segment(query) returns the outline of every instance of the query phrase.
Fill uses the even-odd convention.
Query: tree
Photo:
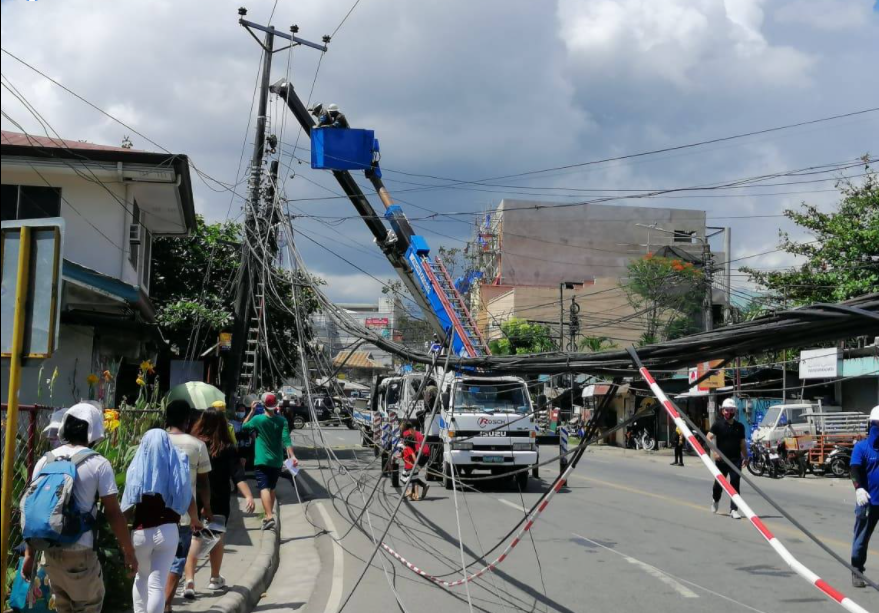
[[[599,352],[612,349],[617,348],[617,344],[611,341],[608,337],[602,336],[586,336],[580,340],[579,345],[582,350],[596,353]]]
[[[780,242],[779,248],[789,253],[806,258],[806,262],[793,270],[779,271],[762,271],[747,267],[741,268],[752,280],[769,290],[775,303],[790,306],[820,302],[839,302],[876,290],[879,285],[879,262],[875,259],[879,251],[879,175],[865,162],[865,178],[859,186],[846,179],[838,184],[842,196],[835,211],[824,213],[817,206],[803,203],[800,211],[786,209],[783,214],[812,235],[813,239],[801,242],[792,240],[787,232],[779,232]]]
[[[672,258],[660,257],[649,254],[642,258],[630,261],[627,266],[628,281],[624,286],[630,305],[638,311],[642,311],[645,324],[644,338],[658,339],[680,336],[695,331],[695,315],[701,310],[704,293],[703,274],[691,263]]]
[[[515,355],[547,352],[552,351],[555,347],[548,327],[542,324],[530,323],[523,319],[511,318],[501,324],[500,328],[504,338],[494,340],[489,343],[492,355]]]
[[[241,225],[233,222],[206,224],[202,216],[197,216],[195,229],[189,236],[157,238],[153,246],[151,298],[157,310],[157,319],[165,338],[169,340],[174,353],[196,357],[216,343],[219,333],[231,329],[237,274],[241,260]],[[302,287],[304,281],[323,283],[318,279],[304,279],[301,274],[275,267],[266,288],[266,315],[268,348],[272,351],[281,376],[295,375],[296,353],[290,349],[299,341],[292,297],[294,282],[301,285],[300,298],[305,319],[319,308],[315,295],[306,287]],[[311,332],[305,329],[306,338]]]

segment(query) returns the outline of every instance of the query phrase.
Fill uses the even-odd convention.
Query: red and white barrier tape
[[[647,382],[654,394],[708,469],[740,510],[786,563],[798,574],[823,593],[841,605],[845,609],[854,613],[869,613],[865,609],[835,589],[796,559],[767,527],[721,473],[674,406],[646,368],[642,366],[639,370],[642,377]]]
[[[571,464],[556,482],[555,486],[549,491],[543,501],[528,518],[512,540],[499,556],[493,561],[476,572],[465,577],[454,581],[447,581],[431,575],[410,562],[386,544],[382,542],[381,547],[414,572],[427,579],[446,588],[461,586],[474,580],[493,569],[507,558],[512,549],[518,545],[523,535],[528,532],[554,496],[565,483],[565,479],[575,467]]]

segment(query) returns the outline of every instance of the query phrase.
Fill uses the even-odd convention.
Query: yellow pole
[[[18,402],[21,374],[21,359],[25,331],[26,303],[28,293],[31,238],[30,228],[25,226],[20,228],[20,239],[11,352],[9,373],[8,402],[5,445],[3,457],[2,478],[2,517],[0,517],[0,558],[2,562],[0,569],[0,608],[6,610],[6,581],[10,542],[13,478],[13,468],[18,426]]]

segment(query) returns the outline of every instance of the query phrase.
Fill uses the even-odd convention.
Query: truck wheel
[[[345,420],[345,424],[346,426],[349,430],[353,430],[357,427],[353,419],[354,418],[349,418]]]
[[[391,460],[390,464],[391,470],[391,484],[393,488],[398,488],[400,484],[400,477],[399,464],[395,460]]]
[[[305,421],[303,417],[299,415],[295,415],[293,418],[293,425],[294,429],[303,429],[305,426]]]
[[[374,457],[378,457],[378,456],[380,452],[379,446],[375,443],[371,443],[372,447],[373,447]]]
[[[528,478],[528,474],[527,470],[516,474],[515,476],[515,480],[520,491],[523,492],[527,491],[529,481]]]
[[[446,490],[451,490],[453,487],[453,483],[451,473],[451,467],[448,462],[443,462],[442,477],[443,485]]]

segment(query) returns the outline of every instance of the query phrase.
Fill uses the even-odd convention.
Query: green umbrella
[[[210,408],[214,402],[220,401],[225,403],[225,396],[219,389],[212,385],[203,382],[193,381],[178,385],[171,389],[167,397],[168,402],[175,400],[184,400],[190,404],[190,406],[197,410],[204,410]]]

